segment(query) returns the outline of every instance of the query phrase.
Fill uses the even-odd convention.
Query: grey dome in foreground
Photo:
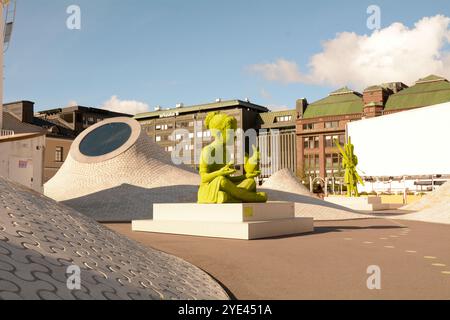
[[[104,227],[92,220],[46,197],[0,178],[0,299],[63,299],[67,300],[80,299],[84,300],[101,299],[228,299],[227,294],[211,277],[196,267],[176,257],[143,246]],[[81,268],[81,290],[72,291],[67,288],[67,266],[76,265]]]

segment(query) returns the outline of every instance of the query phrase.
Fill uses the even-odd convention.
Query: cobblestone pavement
[[[141,245],[104,227],[71,209],[41,195],[0,178],[0,299],[106,299],[110,300],[135,299],[228,299],[228,295],[208,274],[181,259]],[[76,265],[81,269],[80,290],[69,290],[67,284],[74,274],[67,274],[67,267]]]

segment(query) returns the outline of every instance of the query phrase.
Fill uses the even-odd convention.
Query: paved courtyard
[[[450,299],[450,225],[383,219],[364,219],[359,220],[316,222],[316,232],[311,234],[253,241],[232,240],[131,232],[131,224],[107,224],[109,228],[140,242],[146,246],[179,256],[206,271],[219,281],[238,299]],[[369,290],[366,283],[369,276],[366,272],[369,265],[378,265],[381,269],[381,290]]]

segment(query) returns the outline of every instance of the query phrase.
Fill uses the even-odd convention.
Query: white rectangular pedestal
[[[261,204],[213,204],[209,205],[199,204],[154,204],[154,220],[139,220],[133,221],[132,226],[133,231],[175,234],[210,237],[248,240],[312,232],[314,228],[312,218],[295,218],[295,203],[279,202]]]
[[[159,220],[192,221],[243,222],[295,218],[295,204],[288,202],[272,202],[268,203],[224,204],[197,204],[193,203],[177,204],[153,204],[153,220]]]
[[[359,198],[353,197],[325,197],[324,200],[328,202],[348,208],[353,210],[362,211],[374,211],[387,210],[391,207],[387,204],[383,204],[380,197],[357,197]]]

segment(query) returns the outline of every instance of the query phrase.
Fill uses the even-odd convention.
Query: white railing
[[[12,130],[2,130],[4,129],[0,130],[0,135],[1,137],[12,136],[14,135],[14,131]]]

